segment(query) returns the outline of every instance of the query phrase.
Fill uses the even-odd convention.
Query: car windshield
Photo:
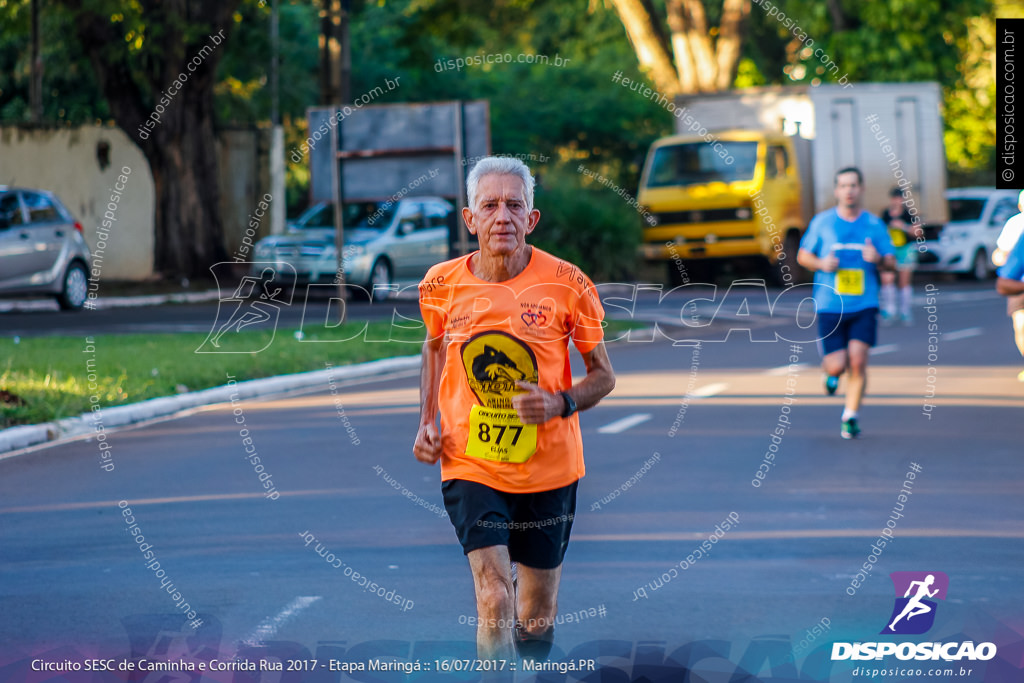
[[[313,229],[334,228],[332,205],[320,203],[313,206],[308,209],[296,219],[293,225],[295,229]]]
[[[384,229],[390,224],[397,206],[397,202],[361,202],[345,204],[345,228],[378,229]],[[315,229],[334,229],[334,215],[333,204],[325,203],[320,203],[311,207],[295,220],[293,227],[298,230]]]
[[[967,198],[950,198],[948,201],[950,220],[952,222],[968,222],[980,220],[985,204],[985,199]]]
[[[345,205],[345,228],[377,229],[382,230],[390,225],[399,202],[387,201],[385,202],[359,202]]]
[[[703,142],[687,143],[661,147],[656,150],[647,180],[647,187],[681,186],[717,182],[733,182],[753,179],[758,142],[721,142],[720,152],[711,145]]]

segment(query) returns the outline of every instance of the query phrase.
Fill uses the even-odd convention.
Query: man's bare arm
[[[582,355],[588,372],[580,382],[566,391],[577,405],[578,410],[585,410],[594,406],[605,396],[613,390],[615,385],[615,377],[605,345],[602,341],[592,350]],[[546,391],[533,384],[526,382],[516,382],[520,387],[528,391],[513,398],[513,405],[524,424],[539,424],[562,415],[564,408],[564,400],[560,394]]]
[[[582,355],[587,371],[586,376],[577,384],[570,388],[567,392],[576,403],[579,410],[584,410],[594,407],[615,388],[615,376],[605,344],[601,342],[588,353]]]
[[[996,289],[999,294],[1007,296],[1024,293],[1024,281],[1020,281],[1002,277],[997,277]]]
[[[413,449],[414,456],[423,463],[435,464],[441,455],[441,438],[436,423],[439,408],[438,401],[440,380],[444,368],[446,343],[443,334],[435,338],[427,338],[422,349],[420,393],[421,410],[419,427]]]
[[[802,248],[798,250],[797,259],[798,264],[810,271],[818,271],[831,272],[835,271],[838,266],[838,258],[832,254],[824,258],[820,258],[810,251]]]

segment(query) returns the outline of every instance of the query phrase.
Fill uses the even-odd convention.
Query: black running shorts
[[[506,493],[476,482],[455,479],[442,482],[442,492],[445,505],[465,554],[484,547],[503,545],[508,547],[510,559],[525,566],[538,569],[554,569],[561,565],[565,554],[575,513],[578,481],[562,488],[536,493]]]

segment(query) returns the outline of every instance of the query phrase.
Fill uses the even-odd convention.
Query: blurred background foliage
[[[355,0],[351,1],[352,93],[354,98],[400,75],[401,87],[374,102],[487,99],[490,103],[492,146],[494,153],[544,155],[549,161],[533,165],[541,184],[537,205],[543,210],[546,234],[537,238],[569,258],[577,258],[595,277],[623,275],[610,260],[630,249],[639,234],[640,216],[618,196],[575,171],[580,162],[635,194],[644,153],[651,140],[672,132],[672,117],[655,103],[611,82],[612,73],[642,80],[635,53],[611,0],[494,0],[486,4],[464,0]],[[995,16],[1024,16],[1024,5],[1008,0],[778,0],[777,4],[841,67],[833,74],[762,6],[751,5],[735,87],[833,82],[846,73],[851,81],[939,81],[944,91],[945,143],[951,185],[994,183],[994,56]],[[266,126],[269,119],[269,3],[241,0],[219,67],[214,106],[220,126]],[[52,126],[109,121],[110,114],[92,69],[70,27],[71,13],[57,0],[41,0],[41,55],[44,66],[43,124]],[[305,137],[305,110],[319,102],[320,1],[279,0],[281,47],[281,107],[289,149]],[[30,42],[30,0],[0,0],[0,123],[29,123]],[[498,53],[548,55],[548,65],[511,63],[447,68],[445,60]],[[304,208],[309,177],[304,163],[288,165],[289,215]],[[704,0],[710,24],[717,25],[723,0]],[[665,0],[648,0],[663,29],[667,34]],[[127,1],[123,16],[112,15],[111,21],[132,21],[137,0]],[[132,38],[141,41],[153,27],[138,26]],[[555,56],[568,62],[555,67]]]

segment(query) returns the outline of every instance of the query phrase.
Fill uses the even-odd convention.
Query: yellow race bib
[[[860,296],[864,294],[864,269],[840,269],[836,271],[836,290],[841,295]]]
[[[474,405],[470,413],[470,432],[466,448],[466,454],[474,457],[500,462],[524,463],[535,453],[537,447],[537,424],[524,425],[519,419],[515,409],[497,409]]]
[[[896,228],[890,228],[889,231],[890,238],[893,246],[897,248],[905,246],[907,243],[907,238],[906,234],[903,230]]]

